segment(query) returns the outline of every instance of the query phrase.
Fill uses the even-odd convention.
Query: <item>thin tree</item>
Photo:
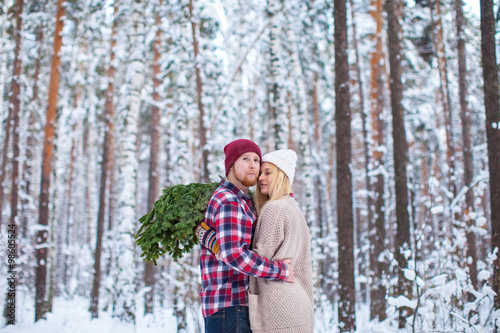
[[[385,4],[388,22],[388,41],[390,72],[391,102],[392,112],[392,125],[394,148],[394,167],[397,227],[395,243],[395,258],[398,264],[396,270],[398,279],[397,294],[405,296],[410,300],[412,290],[411,285],[404,275],[403,270],[407,268],[408,256],[408,252],[410,248],[410,228],[408,206],[408,195],[407,174],[408,152],[404,122],[404,109],[402,104],[403,96],[402,74],[401,61],[402,57],[400,36],[402,31],[399,21],[401,16],[399,7],[400,2],[396,0],[387,0]],[[406,307],[399,308],[399,328],[405,327],[406,319],[411,313],[411,309]]]
[[[22,16],[24,0],[19,0],[16,2],[15,15],[16,24],[15,39],[15,52],[14,68],[11,87],[10,103],[9,108],[12,109],[13,133],[12,152],[13,150],[12,163],[11,187],[10,191],[11,195],[11,209],[10,228],[17,234],[18,225],[17,224],[18,203],[19,191],[19,169],[20,147],[19,137],[20,127],[20,92],[21,88],[20,81],[21,77],[22,61],[20,57],[20,53],[22,40],[21,32],[22,30]]]
[[[473,156],[471,140],[471,126],[470,113],[467,101],[467,75],[464,26],[465,26],[465,20],[463,12],[463,4],[462,0],[455,0],[456,23],[457,33],[457,44],[458,64],[459,78],[458,76],[459,90],[460,112],[462,124],[462,133],[464,168],[464,186],[468,187],[465,197],[465,204],[464,217],[467,224],[467,257],[473,259],[468,263],[472,286],[478,289],[477,266],[477,253],[476,238],[473,229],[475,225],[473,216],[474,210],[474,191],[471,186],[473,179]]]
[[[145,25],[144,4],[143,0],[132,0],[130,6],[130,21],[127,29],[128,51],[126,83],[126,102],[120,110],[118,114],[120,129],[119,152],[117,160],[118,180],[120,194],[117,200],[117,224],[115,232],[115,242],[114,269],[116,274],[114,278],[115,286],[118,296],[114,313],[124,320],[131,322],[135,320],[136,304],[135,300],[136,284],[136,263],[134,257],[135,240],[133,236],[137,219],[137,199],[135,195],[138,191],[137,186],[139,133],[139,117],[141,106],[141,96],[144,84],[145,34]],[[153,312],[153,298],[151,297],[151,304],[145,304],[145,310]],[[153,295],[155,290],[151,290]]]
[[[203,96],[203,85],[201,75],[201,59],[199,49],[198,36],[197,38],[198,28],[197,20],[194,18],[193,11],[194,11],[193,4],[193,0],[189,0],[189,12],[191,24],[193,41],[192,39],[195,64],[196,85],[197,97],[197,101],[199,112],[199,129],[200,141],[199,145],[202,155],[202,166],[200,174],[200,180],[204,182],[209,182],[208,159],[209,152],[207,148],[207,129],[205,123],[205,111],[202,98]]]
[[[114,104],[113,100],[114,96],[114,84],[115,62],[113,61],[115,58],[114,48],[116,44],[116,28],[115,26],[116,16],[113,21],[113,27],[110,42],[110,59],[108,67],[107,76],[108,84],[106,92],[105,110],[104,114],[105,128],[102,156],[98,214],[97,227],[96,244],[94,256],[95,258],[94,266],[93,285],[91,295],[91,304],[89,310],[91,313],[92,318],[98,318],[99,291],[101,278],[101,263],[102,241],[104,230],[106,203],[106,194],[109,171],[109,165],[113,152],[110,147],[114,146]],[[113,6],[114,14],[118,8],[116,2]]]
[[[270,25],[269,33],[270,43],[269,47],[270,65],[271,83],[269,101],[269,107],[274,140],[274,149],[280,149],[285,148],[286,142],[282,120],[284,113],[284,104],[282,96],[281,80],[281,63],[280,58],[281,54],[280,37],[280,17],[279,0],[267,0],[267,12]]]
[[[384,174],[381,169],[384,168],[385,123],[383,117],[384,101],[384,81],[385,65],[384,67],[385,55],[382,40],[383,18],[383,0],[373,0],[370,13],[376,22],[376,29],[374,37],[375,41],[375,48],[371,55],[370,63],[371,65],[371,88],[370,92],[371,100],[372,134],[372,142],[374,146],[372,151],[373,163],[372,169],[378,170],[373,187],[375,204],[374,219],[371,223],[370,232],[370,242],[371,246],[370,257],[370,264],[372,277],[371,290],[370,319],[378,318],[380,322],[386,318],[386,303],[385,299],[386,289],[382,282],[383,275],[387,273],[386,263],[380,259],[381,254],[385,251],[385,239],[386,235],[385,226],[385,213],[384,208],[385,204],[384,193],[385,182],[384,178]]]
[[[148,193],[148,212],[152,209],[153,205],[159,194],[159,178],[160,172],[159,168],[160,146],[160,110],[158,106],[160,99],[159,91],[160,83],[160,50],[162,33],[161,24],[161,17],[159,14],[161,10],[162,0],[159,3],[159,8],[156,12],[155,19],[156,32],[153,47],[153,102],[151,108],[150,137],[151,141],[150,146],[149,182]],[[153,297],[155,280],[154,275],[155,269],[152,261],[145,264],[145,285],[152,288],[145,295],[145,313],[152,313],[153,307]]]
[[[52,162],[56,123],[56,114],[60,73],[60,52],[62,45],[62,31],[64,24],[63,16],[64,14],[63,0],[58,0],[57,4],[56,21],[54,36],[53,50],[49,88],[48,102],[46,114],[46,120],[44,132],[44,139],[42,161],[41,186],[39,200],[39,223],[36,241],[36,247],[35,254],[37,262],[36,267],[36,285],[35,308],[35,321],[44,318],[47,311],[45,299],[47,274],[47,254],[49,245],[47,242],[49,230],[48,225],[49,217],[50,178],[52,170],[51,162]]]
[[[19,158],[20,152],[19,141],[20,99],[20,83],[22,62],[20,56],[22,38],[21,34],[22,28],[22,22],[23,0],[17,0],[15,8],[15,19],[16,23],[15,40],[15,52],[14,67],[11,85],[9,112],[13,119],[13,152],[12,165],[11,188],[11,213],[10,222],[7,228],[9,235],[18,235],[17,213],[18,211],[18,192],[19,186],[18,181],[19,177]],[[15,293],[7,293],[7,300],[4,305],[15,303]],[[14,322],[8,319],[6,321],[7,324],[11,324]],[[14,255],[17,256],[17,246],[14,249]],[[15,271],[15,269],[10,268],[9,271]],[[5,314],[7,314],[7,306],[5,308]],[[6,144],[8,149],[8,140]],[[2,196],[3,194],[3,186],[2,188]],[[11,254],[9,251],[9,259]],[[2,211],[0,206],[0,212]],[[1,223],[1,215],[0,220]]]
[[[11,131],[13,131],[13,151],[12,169],[11,210],[15,202],[15,206],[14,211],[11,211],[11,223],[15,223],[13,221],[17,215],[18,181],[19,157],[19,139],[20,85],[20,80],[22,65],[20,54],[22,38],[22,15],[24,0],[17,0],[14,9],[14,19],[16,23],[14,34],[15,45],[14,52],[14,64],[9,103],[5,132],[5,137],[3,155],[0,176],[0,223],[1,221],[1,212],[3,212],[3,204],[5,192],[4,189],[4,184],[6,173],[6,167],[8,159],[8,155]]]
[[[492,233],[491,237],[492,247],[494,251],[500,250],[500,112],[499,97],[498,70],[495,49],[495,20],[493,10],[493,0],[480,0],[481,26],[481,44],[484,86],[484,100],[486,116],[486,129],[488,152],[489,179],[490,183],[491,219]],[[493,288],[496,293],[494,309],[500,309],[500,267],[500,258],[497,252],[497,258],[493,263]]]
[[[352,188],[352,176],[350,167],[351,161],[351,127],[351,117],[349,87],[349,68],[347,54],[347,15],[346,2],[341,0],[334,0],[334,10],[335,68],[335,113],[337,156],[337,203],[339,258],[339,299],[338,312],[340,332],[355,332],[355,292],[354,269],[354,230]]]
[[[367,251],[362,250],[361,246],[364,228],[369,234],[373,232],[371,225],[373,218],[372,208],[373,202],[372,185],[370,179],[370,152],[368,132],[368,118],[365,109],[364,84],[363,83],[361,65],[361,58],[359,50],[357,28],[355,18],[355,13],[354,0],[349,1],[351,12],[353,44],[355,54],[355,69],[357,80],[359,104],[359,112],[361,117],[362,127],[362,141],[364,161],[364,188],[366,191],[366,205],[364,208],[366,211],[366,218],[361,218],[360,209],[357,209],[357,217],[356,233],[357,245],[360,254],[358,258],[359,268],[360,274],[366,274],[370,275],[372,266],[370,261],[366,262],[366,257],[370,257],[371,250],[371,245]],[[367,292],[366,284],[361,284],[363,300]]]
[[[23,237],[27,237],[28,227],[28,220],[30,215],[31,209],[28,208],[29,198],[33,196],[32,190],[33,164],[34,154],[36,142],[34,132],[30,131],[27,136],[26,142],[25,159],[23,165],[22,183],[24,184],[24,192],[27,196],[21,200],[23,212],[21,227]],[[42,56],[42,48],[44,36],[43,31],[43,27],[38,27],[37,35],[38,47],[37,58],[35,64],[35,69],[33,77],[33,85],[31,101],[34,105],[38,105],[39,101],[39,96],[38,92],[39,86],[39,80]],[[29,112],[28,128],[35,128],[35,124],[37,120],[35,109],[31,109]]]
[[[448,167],[448,190],[455,196],[457,192],[456,188],[455,169],[455,154],[453,128],[453,116],[450,93],[446,54],[445,51],[443,26],[442,22],[441,5],[440,0],[430,0],[431,15],[431,19],[433,23],[435,36],[434,40],[437,54],[439,76],[440,78],[440,92],[444,118],[445,122],[446,138],[447,151],[446,160]]]

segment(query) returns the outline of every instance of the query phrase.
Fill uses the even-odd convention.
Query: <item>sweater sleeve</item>
[[[222,259],[227,265],[240,272],[251,276],[269,279],[277,279],[286,280],[288,276],[288,269],[283,262],[271,261],[265,257],[257,254],[249,249],[249,244],[245,240],[244,234],[251,233],[252,224],[243,210],[240,204],[236,202],[226,202],[220,209],[216,216],[215,222],[216,236],[220,249]]]

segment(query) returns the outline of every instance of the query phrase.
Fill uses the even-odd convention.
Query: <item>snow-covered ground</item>
[[[89,309],[89,300],[75,296],[71,301],[60,297],[54,300],[53,312],[47,314],[47,319],[33,323],[34,319],[33,305],[29,302],[16,311],[16,324],[0,328],[0,332],[5,333],[129,333],[177,333],[177,321],[171,309],[157,309],[154,315],[139,315],[135,324],[122,322],[116,318],[112,318],[109,312],[101,311],[98,319],[91,319]],[[396,328],[391,326],[389,322],[381,323],[370,323],[367,317],[367,311],[360,310],[357,314],[357,333],[380,333],[399,332]],[[316,332],[338,332],[333,314],[338,310],[326,308],[316,310]],[[203,332],[201,327],[192,322],[187,325],[187,333]],[[407,332],[406,329],[400,332]]]
[[[20,307],[16,307],[16,325],[4,326],[3,317],[0,327],[0,333],[143,333],[177,333],[177,320],[171,308],[157,308],[153,315],[138,314],[136,323],[125,323],[116,318],[112,318],[110,312],[100,311],[99,319],[92,319],[88,311],[89,301],[78,296],[70,300],[61,297],[54,299],[53,312],[47,314],[47,318],[34,323],[33,299],[18,299]],[[388,319],[381,323],[369,320],[369,308],[364,304],[356,309],[356,321],[357,333],[409,333],[413,331],[410,327],[399,330],[397,326],[397,311],[393,306],[387,309]],[[338,333],[336,318],[337,309],[328,305],[315,309],[315,333]],[[454,330],[436,328],[428,331],[424,329],[416,329],[418,333],[442,332],[487,333],[492,330],[476,325],[475,326],[463,325],[462,327],[456,326]],[[203,333],[201,311],[198,311],[198,324],[193,320],[192,315],[188,315],[187,329],[182,333]],[[138,309],[143,309],[143,304],[137,303]]]
[[[112,318],[109,312],[101,311],[98,319],[92,319],[88,311],[89,305],[89,301],[82,298],[75,298],[72,300],[66,300],[62,298],[56,298],[54,301],[53,313],[47,313],[47,320],[41,320],[34,324],[34,313],[31,305],[30,310],[25,308],[16,314],[16,326],[11,325],[0,329],[1,333],[113,333],[165,333],[176,332],[177,323],[172,311],[165,309],[160,309],[156,311],[154,315],[138,316],[136,324],[129,323],[125,323],[116,318]]]

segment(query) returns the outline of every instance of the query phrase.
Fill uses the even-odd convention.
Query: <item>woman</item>
[[[263,156],[260,174],[255,197],[256,207],[259,215],[252,244],[252,250],[270,260],[281,260],[290,258],[295,269],[295,279],[293,284],[282,281],[261,279],[250,277],[250,283],[248,292],[250,320],[252,332],[257,333],[269,332],[278,333],[313,332],[313,292],[311,254],[309,230],[303,214],[293,196],[292,187],[297,157],[295,151],[287,149],[274,151]]]

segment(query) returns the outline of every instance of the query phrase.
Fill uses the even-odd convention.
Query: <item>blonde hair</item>
[[[292,189],[287,175],[283,171],[273,164],[268,162],[271,172],[274,176],[269,187],[269,195],[262,194],[260,189],[259,182],[257,182],[255,197],[256,208],[259,215],[262,208],[267,202],[277,200],[292,193]]]

